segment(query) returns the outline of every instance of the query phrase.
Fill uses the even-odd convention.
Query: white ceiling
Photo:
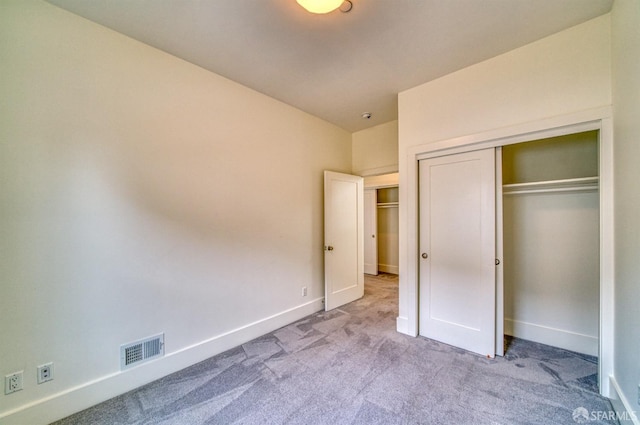
[[[353,8],[348,14],[336,11],[326,15],[314,15],[307,12],[293,0],[49,0],[51,3],[322,118],[352,132],[397,119],[397,93],[531,42],[611,11],[612,0],[352,0]],[[361,118],[364,111],[374,114],[369,121]]]

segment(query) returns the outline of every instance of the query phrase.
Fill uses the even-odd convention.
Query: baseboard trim
[[[505,318],[504,321],[504,334],[512,336],[577,352],[595,356],[599,355],[599,342],[597,337],[576,333],[560,329],[548,327],[521,321]]]
[[[610,376],[610,388],[613,389],[610,399],[615,410],[619,421],[622,424],[632,423],[635,425],[640,425],[640,421],[635,411],[631,407],[631,405],[621,389],[614,376]]]
[[[384,272],[394,274],[399,274],[399,268],[398,266],[383,264],[378,264],[378,269],[380,272]]]
[[[24,425],[48,424],[156,380],[185,368],[294,322],[318,311],[324,309],[323,298],[318,298],[302,305],[281,312],[195,344],[167,354],[161,358],[128,370],[114,373],[80,385],[0,414],[0,424]]]

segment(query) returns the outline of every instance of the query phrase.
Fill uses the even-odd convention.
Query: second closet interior
[[[378,271],[387,273],[398,274],[399,254],[399,226],[398,203],[398,187],[377,188],[377,223],[378,245]]]
[[[599,265],[598,130],[505,146],[502,149],[504,272],[504,333],[510,335],[591,355],[598,356],[600,275]]]

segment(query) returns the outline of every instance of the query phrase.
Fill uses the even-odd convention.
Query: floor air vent
[[[121,370],[129,368],[164,355],[164,333],[145,339],[120,346],[120,350]]]

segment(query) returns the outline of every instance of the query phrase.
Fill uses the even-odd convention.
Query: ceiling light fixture
[[[344,13],[348,12],[352,9],[352,4],[350,0],[296,0],[299,5],[300,5],[308,11],[312,13],[319,14],[325,14],[333,11],[339,8]]]

